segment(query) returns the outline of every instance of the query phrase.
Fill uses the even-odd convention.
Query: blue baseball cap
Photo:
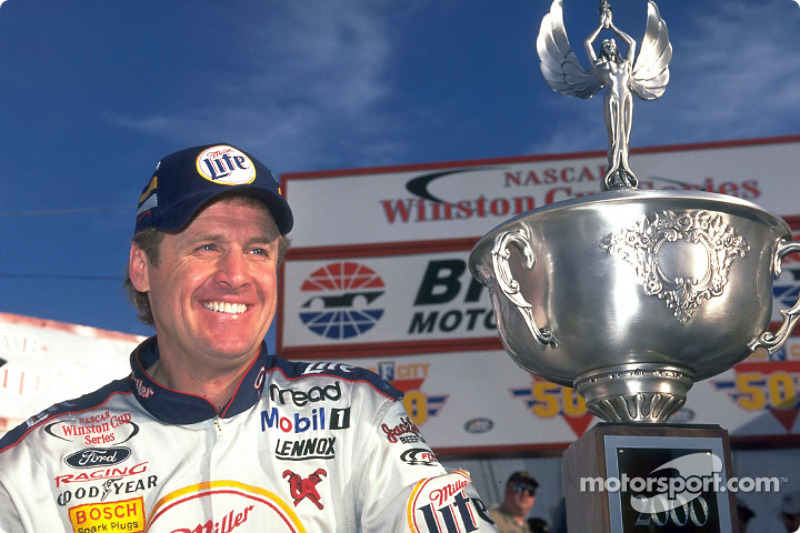
[[[159,161],[152,177],[144,188],[139,200],[134,234],[150,226],[163,231],[177,231],[187,225],[196,213],[210,201],[223,194],[240,194],[258,199],[268,208],[281,234],[288,234],[293,225],[293,217],[290,207],[282,195],[278,182],[268,168],[251,155],[229,144],[212,144],[188,148],[169,154]]]

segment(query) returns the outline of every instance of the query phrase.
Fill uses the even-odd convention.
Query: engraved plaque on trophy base
[[[734,494],[726,490],[731,469],[729,442],[727,431],[715,425],[632,424],[599,423],[571,445],[564,453],[563,462],[568,531],[572,533],[692,532],[725,533],[737,532]]]

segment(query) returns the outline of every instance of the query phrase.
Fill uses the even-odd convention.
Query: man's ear
[[[149,260],[146,254],[136,243],[132,243],[130,251],[128,269],[128,274],[132,284],[135,289],[140,292],[146,292],[150,291],[148,270],[149,264]]]

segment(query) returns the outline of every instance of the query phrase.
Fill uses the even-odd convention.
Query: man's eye
[[[216,249],[216,248],[215,244],[209,243],[201,245],[198,248],[199,251],[212,251]]]
[[[250,253],[258,255],[262,255],[266,256],[268,252],[267,251],[266,249],[262,248],[253,248]]]

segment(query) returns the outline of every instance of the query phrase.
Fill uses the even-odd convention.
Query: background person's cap
[[[540,485],[528,472],[524,471],[519,471],[511,474],[507,482],[507,485],[511,485],[513,483],[527,484],[528,485],[535,489]]]
[[[172,153],[161,159],[152,177],[144,188],[139,200],[136,218],[135,233],[151,226],[163,231],[177,231],[184,227],[201,208],[214,198],[223,194],[236,193],[252,197],[262,201],[269,210],[276,223],[281,234],[288,234],[293,225],[293,217],[290,207],[282,195],[278,182],[268,168],[249,154],[228,144],[215,144],[192,147]]]

